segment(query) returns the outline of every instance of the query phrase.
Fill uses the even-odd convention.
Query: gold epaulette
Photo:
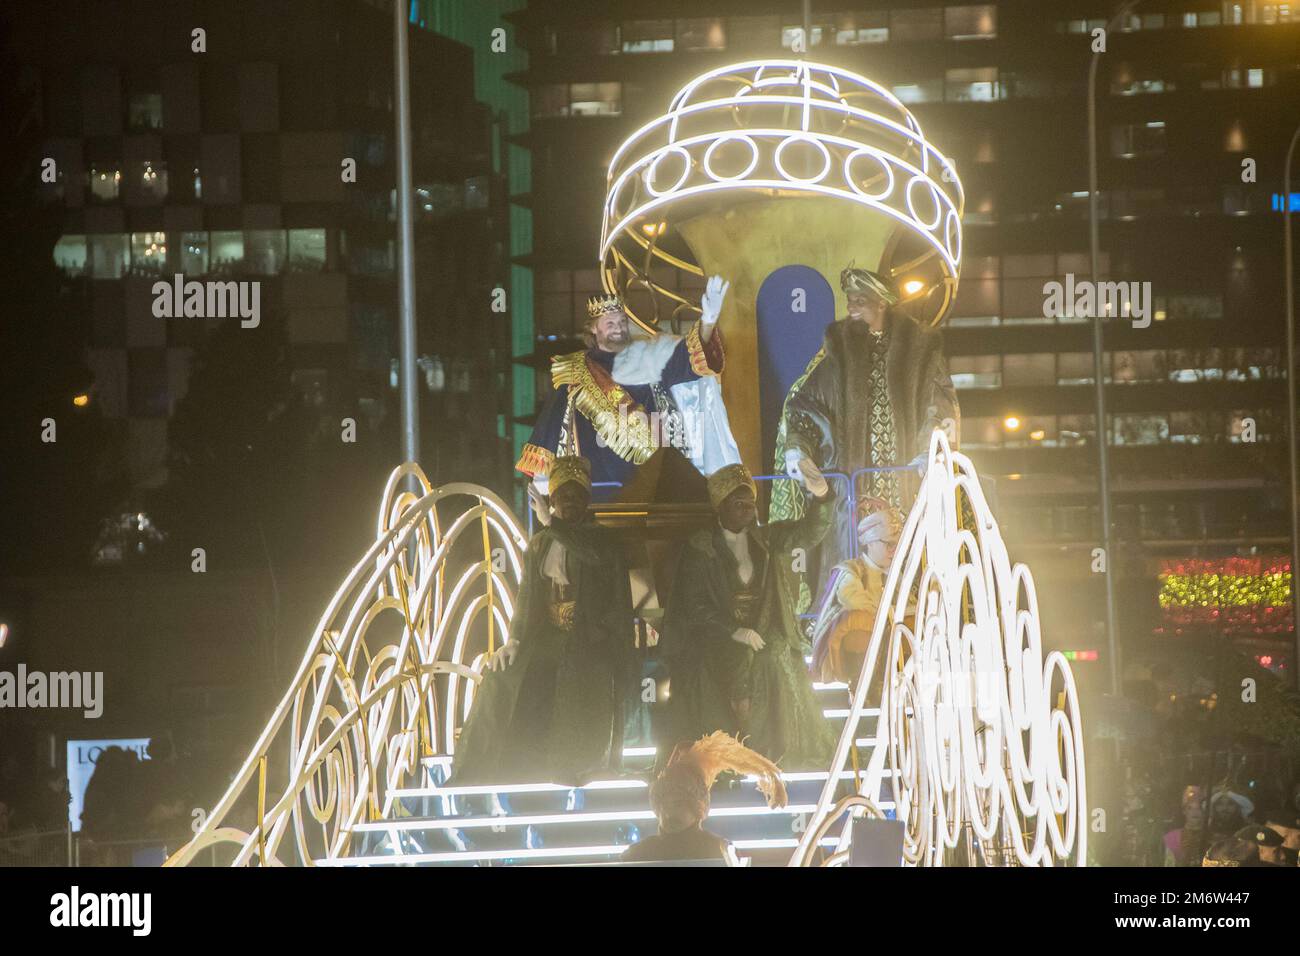
[[[578,369],[586,370],[586,351],[580,351],[552,357],[551,362],[551,372],[552,386],[557,389],[562,385],[572,385],[578,383]]]

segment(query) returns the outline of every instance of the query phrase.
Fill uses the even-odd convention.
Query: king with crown
[[[701,317],[685,336],[635,336],[620,296],[612,293],[590,297],[585,333],[588,349],[552,358],[551,374],[553,389],[515,468],[532,478],[537,490],[544,493],[550,467],[558,455],[582,455],[590,461],[592,483],[626,483],[637,466],[644,463],[661,447],[675,447],[705,475],[741,460],[723,405],[719,376],[724,366],[722,334],[715,328],[729,283],[717,275],[708,280],[701,302]]]

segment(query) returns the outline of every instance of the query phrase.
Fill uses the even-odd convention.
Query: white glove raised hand
[[[785,474],[792,479],[802,481],[802,473],[799,467],[799,463],[803,456],[797,449],[787,449],[784,454],[785,462]]]
[[[723,280],[721,276],[716,275],[709,278],[706,285],[706,289],[701,300],[701,322],[706,325],[714,325],[718,320],[725,296],[729,288],[729,282]]]
[[[543,526],[550,526],[552,518],[552,514],[542,488],[534,481],[528,485],[527,493],[530,505],[539,524]]]
[[[753,629],[741,627],[735,630],[731,636],[732,640],[749,647],[755,651],[759,651],[764,648],[765,642],[759,634]]]
[[[800,474],[800,479],[805,487],[814,497],[819,499],[825,497],[829,489],[828,483],[818,466],[808,458],[800,458],[797,463]]]
[[[504,670],[513,663],[518,652],[518,642],[510,641],[502,645],[489,659],[488,669],[495,672]]]

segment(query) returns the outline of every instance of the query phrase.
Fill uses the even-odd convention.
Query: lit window
[[[945,100],[952,102],[986,102],[1001,99],[998,81],[998,70],[994,67],[981,68],[955,69],[947,70],[945,76]]]
[[[627,53],[640,53],[673,52],[674,46],[673,20],[658,20],[656,21],[633,21],[624,24],[622,30],[622,52]]]
[[[182,273],[187,276],[199,276],[207,274],[209,263],[209,241],[207,232],[184,232],[181,237],[180,258]]]
[[[1112,445],[1149,445],[1169,442],[1170,432],[1168,416],[1164,414],[1120,414],[1113,416]]]
[[[61,272],[70,277],[85,276],[87,264],[87,243],[85,235],[64,235],[56,242],[53,252],[54,262]]]
[[[326,244],[325,231],[322,227],[314,229],[292,229],[288,231],[288,272],[323,272],[326,265]]]
[[[1002,383],[1001,364],[1001,356],[995,355],[986,356],[955,356],[950,360],[949,367],[952,380],[955,387],[960,390],[967,389],[993,389],[1000,388]]]
[[[726,35],[722,18],[694,18],[676,21],[675,49],[687,52],[721,50],[726,49]]]
[[[837,15],[835,27],[835,45],[849,46],[889,42],[888,16],[885,11],[871,13],[865,12],[846,13]]]
[[[949,7],[944,11],[945,33],[948,39],[959,40],[996,38],[996,6],[989,4],[985,5],[959,6]]]
[[[89,236],[88,243],[91,275],[97,279],[118,279],[127,273],[129,259],[129,250],[127,236],[123,234],[102,234]]]
[[[130,234],[131,274],[137,276],[155,276],[163,274],[166,268],[167,246],[166,235],[162,232],[145,232]]]
[[[106,202],[116,201],[119,197],[122,175],[120,167],[114,166],[98,166],[92,165],[88,171],[90,197],[91,201]]]
[[[901,102],[906,103],[938,102],[942,100],[943,88],[943,81],[937,78],[916,83],[895,85],[891,90]]]
[[[622,110],[621,98],[622,84],[617,82],[571,84],[570,99],[567,116],[618,115]]]
[[[151,205],[163,202],[168,193],[168,176],[166,162],[146,160],[135,164],[131,174],[132,178],[128,186],[128,204]]]
[[[247,230],[244,236],[244,259],[246,270],[252,275],[277,275],[284,269],[286,233],[282,230]]]
[[[229,275],[243,272],[244,260],[244,233],[240,231],[215,231],[210,233],[210,270],[213,275]]]

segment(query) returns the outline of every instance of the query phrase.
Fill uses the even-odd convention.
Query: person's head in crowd
[[[1210,826],[1215,833],[1222,834],[1234,833],[1250,821],[1255,806],[1248,798],[1225,787],[1216,791],[1211,801],[1210,818]]]
[[[1202,863],[1202,867],[1255,867],[1260,865],[1258,846],[1253,842],[1233,835],[1216,840],[1207,850]]]
[[[676,746],[665,766],[652,783],[649,790],[649,802],[658,822],[660,834],[669,834],[701,825],[710,812],[710,791],[719,774],[728,771],[756,775],[759,788],[772,808],[786,806],[787,793],[778,767],[767,758],[745,746],[738,740],[722,731],[716,731],[690,744],[681,743]]]
[[[1187,828],[1199,829],[1203,827],[1205,820],[1205,805],[1203,789],[1200,785],[1189,785],[1184,788],[1181,802],[1184,824]]]
[[[1268,815],[1266,825],[1279,834],[1282,839],[1284,848],[1293,851],[1300,851],[1300,817],[1285,811]]]
[[[1263,825],[1249,825],[1237,831],[1233,837],[1254,844],[1260,865],[1279,866],[1295,866],[1294,851],[1288,851],[1283,845],[1283,838],[1275,829]]]

